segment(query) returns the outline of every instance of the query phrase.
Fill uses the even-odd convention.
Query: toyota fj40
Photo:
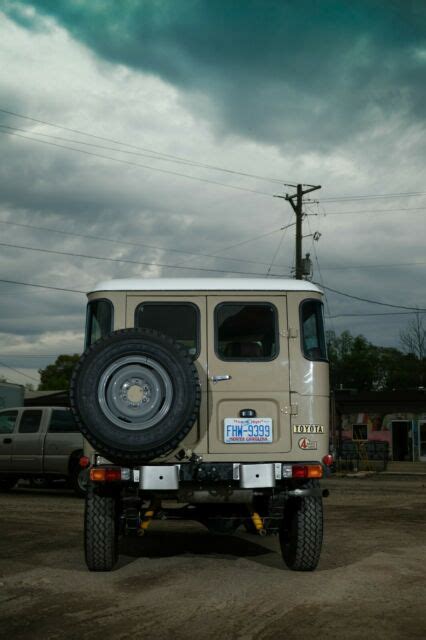
[[[72,413],[88,443],[86,452],[90,475],[85,512],[85,552],[89,570],[110,571],[118,559],[119,535],[143,534],[154,517],[194,519],[204,524],[211,532],[231,534],[241,525],[255,534],[278,533],[283,558],[290,570],[313,571],[319,561],[323,532],[322,490],[318,482],[329,462],[329,379],[322,310],[322,291],[308,281],[276,279],[134,279],[103,282],[88,294],[86,349],[74,371],[70,393]]]

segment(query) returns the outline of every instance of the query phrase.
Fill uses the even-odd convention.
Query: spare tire
[[[200,387],[196,369],[188,352],[170,338],[153,330],[145,329],[122,329],[102,338],[87,349],[78,362],[74,370],[70,387],[70,399],[71,409],[82,433],[95,449],[109,460],[121,464],[141,464],[171,451],[176,448],[192,427],[197,418],[200,401]]]

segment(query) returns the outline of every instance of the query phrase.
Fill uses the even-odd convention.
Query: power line
[[[422,308],[404,306],[391,304],[364,298],[345,293],[324,285],[322,285],[319,283],[313,282],[313,283],[323,287],[324,289],[345,297],[373,304],[395,308],[402,309],[410,310],[415,312],[418,311],[426,311],[426,309]]]
[[[403,208],[383,209],[358,210],[346,211],[324,211],[323,214],[324,216],[335,215],[360,215],[374,213],[388,214],[392,214],[397,213],[403,211],[426,211],[426,207],[407,207]],[[312,214],[315,215],[322,215],[320,214]]]
[[[382,199],[402,197],[415,197],[419,196],[426,195],[426,192],[416,191],[411,192],[404,192],[385,194],[367,195],[337,196],[333,196],[326,198],[322,198],[318,201],[321,203],[326,202],[353,201],[359,200],[378,199]]]
[[[284,240],[286,234],[286,230],[284,230],[282,234],[277,247],[267,271],[266,276],[268,277],[270,274],[271,270],[274,265],[275,260],[280,250]]]
[[[6,279],[0,279],[0,282],[11,284],[26,286],[44,289],[54,290],[57,291],[77,293],[86,295],[87,291],[76,290],[74,289],[57,287],[37,284],[19,281],[10,280]]]
[[[151,149],[100,136],[80,130],[67,127],[46,121],[41,120],[14,112],[0,108],[0,112],[16,117],[59,129],[70,132],[126,147],[132,149],[153,154],[151,157],[166,161],[171,161],[192,166],[196,166],[222,172],[268,181],[274,183],[283,184],[284,181],[288,183],[293,182],[294,184],[297,182],[286,179],[280,179],[257,175],[246,172],[242,172],[226,168],[199,162],[178,156],[161,152]],[[49,134],[43,134],[34,132],[37,135],[46,136]],[[87,144],[82,141],[81,144]],[[73,141],[79,143],[78,141]]]
[[[39,381],[38,379],[34,378],[34,377],[24,373],[21,371],[12,367],[1,362],[0,361],[0,366],[13,371],[21,375],[38,383]]]
[[[256,236],[234,244],[221,248],[220,253],[226,252],[234,248],[256,241],[260,239],[271,235],[285,229],[285,227],[280,227],[280,228],[260,234],[256,235]],[[194,258],[190,258],[180,263],[179,263],[178,267],[188,262]],[[216,258],[229,259],[221,255],[215,255]],[[194,267],[192,268],[195,270],[198,268]],[[260,274],[253,274],[256,275],[262,275]],[[276,265],[279,266],[284,266],[282,265]],[[266,264],[265,262],[261,264]]]
[[[139,157],[144,157],[165,162],[170,162],[175,164],[224,172],[229,174],[252,178],[270,182],[274,184],[283,184],[283,180],[261,176],[255,174],[222,168],[207,164],[189,160],[179,159],[176,157],[158,155],[158,152],[153,151],[149,153],[145,153],[138,151],[131,151],[74,139],[42,133],[28,129],[24,129],[17,127],[12,127],[0,123],[0,128],[9,130],[6,133],[19,131],[33,136],[37,136],[90,147],[100,149],[126,154]],[[124,146],[128,146],[124,143],[118,143]]]
[[[285,230],[291,226],[294,226],[295,222],[290,224],[286,225],[272,231],[263,233],[264,234],[258,234],[255,238],[251,238],[228,246],[221,249],[220,253],[223,253],[229,250],[260,239],[278,232]],[[220,254],[215,257],[219,257],[225,259]],[[281,264],[276,266],[282,266]],[[287,277],[286,275],[282,277]]]
[[[344,296],[373,304],[375,304],[397,308],[408,309],[412,311],[421,313],[426,312],[426,309],[420,308],[399,306],[361,298],[335,290],[315,282],[312,282],[325,289]],[[0,282],[11,284],[26,286],[58,291],[77,293],[86,295],[88,291],[84,291],[66,288],[55,287],[44,285],[12,280],[0,279]],[[282,275],[278,274],[272,277],[286,277]],[[389,313],[384,315],[395,315],[390,313]],[[412,315],[407,313],[402,315]],[[370,314],[372,315],[382,315],[380,314]],[[255,274],[259,276],[264,274]],[[331,316],[334,317],[341,317],[339,316]],[[361,314],[364,315],[370,315],[368,314]]]
[[[407,312],[409,311],[402,312],[398,312],[376,313],[350,313],[331,315],[325,317],[329,319],[347,317],[365,317],[382,316],[380,317],[387,316],[412,315],[417,312],[422,314],[426,312],[426,311],[416,310],[416,312]]]
[[[59,356],[60,355],[75,355],[73,354],[22,354],[17,352],[13,354],[0,354],[0,357],[5,358],[55,358]]]
[[[92,239],[113,243],[119,245],[126,245],[138,247],[144,247],[169,252],[201,257],[215,258],[222,258],[222,256],[213,254],[195,253],[182,250],[163,247],[144,243],[121,240],[117,240],[107,237],[61,230],[48,227],[32,225],[27,223],[22,223],[0,220],[0,224],[51,232],[64,235],[94,240]],[[266,265],[270,263],[260,261],[228,257],[226,259],[231,261]],[[254,241],[263,236],[256,235],[252,238],[246,239],[246,243]],[[281,230],[281,227],[264,234],[263,235],[269,235]],[[282,267],[285,265],[276,265]]]
[[[252,193],[269,197],[272,197],[271,194],[257,190],[229,184],[216,181],[205,178],[197,177],[182,173],[134,162],[88,151],[35,138],[12,132],[7,132],[0,129],[0,133],[17,137],[31,141],[71,151],[98,158],[149,170],[175,176],[228,188],[240,191]]]
[[[314,253],[315,259],[317,264],[321,287],[324,288],[324,281],[321,270],[317,253],[315,244],[314,235],[312,231],[309,219],[307,217],[307,221],[310,234],[312,234],[312,249]],[[328,314],[327,318],[332,319],[330,306],[329,299],[327,295],[326,291],[324,291],[325,302]],[[330,322],[332,330],[334,330],[333,322]]]
[[[192,267],[180,265],[174,265],[162,263],[156,263],[145,261],[139,261],[122,258],[115,258],[96,256],[85,254],[40,248],[18,245],[10,243],[0,243],[0,246],[44,253],[89,259],[113,262],[133,264],[145,266],[153,266],[176,269],[176,268],[194,271],[225,273],[232,273],[246,276],[255,275],[262,276],[264,273],[248,272],[220,269],[211,269],[203,267]]]
[[[397,263],[379,264],[361,265],[341,266],[323,267],[323,270],[339,270],[362,269],[385,268],[395,268],[411,266],[425,266],[426,262],[422,262],[417,262]]]

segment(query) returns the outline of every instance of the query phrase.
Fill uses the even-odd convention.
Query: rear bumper
[[[187,485],[196,485],[206,487],[211,487],[217,484],[223,484],[236,489],[271,489],[285,485],[293,484],[297,487],[301,483],[293,481],[305,481],[310,478],[321,479],[323,466],[315,460],[314,462],[301,464],[276,462],[260,463],[205,463],[201,462],[166,465],[145,465],[135,468],[121,468],[121,479],[128,484],[138,487],[141,491],[176,491]],[[307,495],[313,495],[308,488],[295,488],[290,495],[294,493],[294,497],[303,497]],[[106,461],[98,458],[96,466],[104,466]],[[305,471],[306,475],[300,475],[300,471]],[[313,471],[317,475],[310,475]]]

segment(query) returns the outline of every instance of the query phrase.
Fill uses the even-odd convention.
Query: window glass
[[[109,334],[112,330],[113,326],[113,307],[111,301],[104,299],[90,301],[87,307],[86,340],[86,348],[102,337]]]
[[[136,310],[135,315],[135,326],[139,328],[144,328],[153,329],[170,337],[188,350],[191,356],[195,359],[199,353],[199,313],[198,309],[195,305],[188,303],[165,303],[147,302],[139,305]]]
[[[353,440],[366,440],[368,439],[367,426],[366,424],[354,424],[353,427]]]
[[[326,345],[324,331],[323,315],[322,311],[323,307],[322,303],[318,300],[305,300],[301,306],[301,327],[303,351],[305,356],[311,360],[327,360]]]
[[[19,428],[19,433],[34,433],[38,432],[41,421],[42,414],[42,410],[27,410],[22,413]]]
[[[217,306],[215,312],[216,344],[217,355],[223,360],[253,361],[260,360],[270,360],[276,357],[278,350],[278,332],[276,308],[272,304],[262,303],[235,303],[223,303]]]
[[[79,430],[76,424],[70,411],[62,410],[53,410],[50,424],[49,428],[49,432],[58,433],[78,432]]]
[[[4,411],[0,413],[0,434],[8,434],[13,432],[17,417],[18,413],[17,411]]]

